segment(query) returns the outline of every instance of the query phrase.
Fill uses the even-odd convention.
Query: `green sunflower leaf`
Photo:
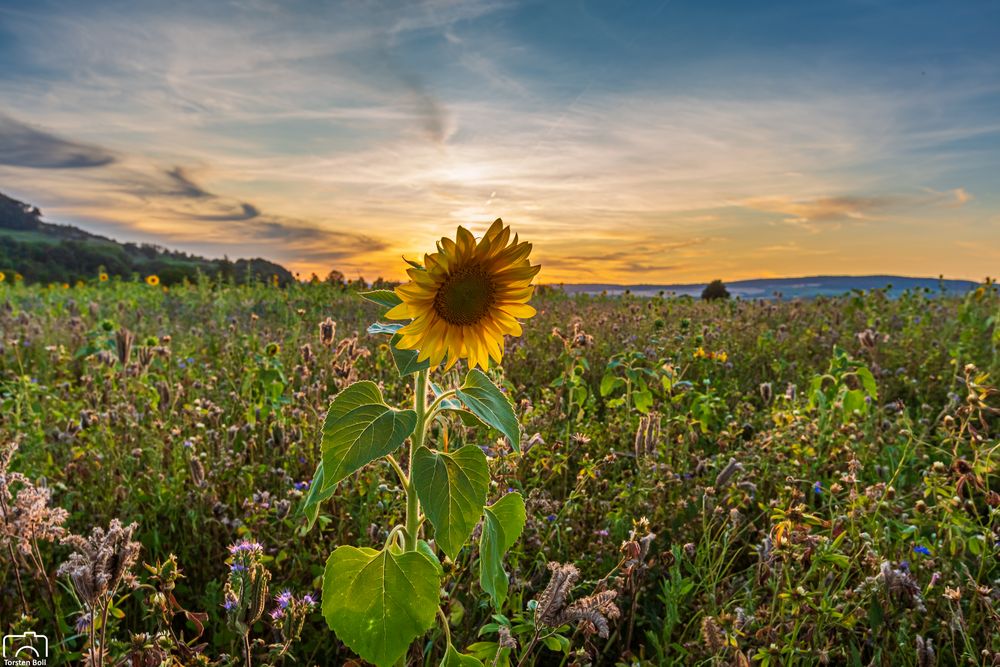
[[[324,423],[322,440],[323,480],[322,492],[369,463],[390,453],[399,447],[414,430],[417,420],[414,410],[396,410],[385,404],[381,392],[376,384],[370,381],[361,381],[350,386],[335,397],[329,409]]]
[[[414,453],[412,479],[419,499],[429,520],[434,527],[436,543],[452,560],[456,560],[461,549],[471,534],[482,515],[490,483],[489,468],[485,455],[479,447],[470,444],[453,452],[440,452],[421,447]]]
[[[449,645],[442,661],[439,667],[483,667],[483,663],[477,658],[472,656],[459,653],[453,646]]]
[[[399,333],[394,333],[390,342],[390,348],[394,362],[401,377],[404,377],[429,368],[430,364],[429,360],[418,361],[419,351],[415,350],[405,350],[397,347],[399,341],[403,338]]]
[[[389,309],[403,302],[393,290],[380,289],[366,292],[358,292],[359,296],[369,301]]]
[[[480,421],[502,433],[508,440],[515,451],[520,453],[520,426],[514,412],[511,400],[479,369],[472,369],[468,374],[464,384],[457,390],[456,395]]]
[[[522,496],[515,492],[506,495],[492,505],[484,508],[484,518],[480,543],[480,585],[490,595],[497,610],[501,609],[506,598],[509,586],[508,576],[503,567],[503,557],[518,539],[526,523],[526,511]]]
[[[345,644],[364,659],[380,667],[389,667],[403,657],[412,641],[426,632],[433,624],[438,607],[440,578],[433,562],[425,554],[415,551],[406,553],[391,548],[379,551],[373,549],[340,546],[328,558],[323,579],[322,612],[328,625]]]

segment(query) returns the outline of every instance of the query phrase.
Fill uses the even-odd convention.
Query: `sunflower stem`
[[[418,534],[420,523],[420,506],[413,481],[414,454],[423,444],[427,415],[426,395],[427,391],[428,370],[424,369],[416,374],[414,382],[414,407],[417,417],[417,424],[410,441],[409,464],[409,477],[406,484],[407,505],[406,520],[406,551],[413,551],[417,549]]]

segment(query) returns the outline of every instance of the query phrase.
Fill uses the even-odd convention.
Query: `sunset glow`
[[[480,236],[498,216],[533,239],[542,282],[668,283],[775,276],[882,273],[979,279],[1000,267],[1000,6],[980,2],[716,3],[557,3],[429,0],[417,3],[228,2],[224,3],[0,2],[0,191],[39,206],[49,221],[70,223],[124,241],[145,241],[216,257],[264,256],[297,272],[402,279],[399,256],[418,256],[430,239],[463,224]]]

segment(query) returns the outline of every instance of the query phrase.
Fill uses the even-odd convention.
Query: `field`
[[[409,649],[407,665],[440,665],[448,644],[488,665],[922,665],[1000,665],[1000,458],[998,454],[1000,295],[989,285],[960,297],[917,291],[892,300],[880,291],[804,301],[703,301],[686,298],[575,295],[543,288],[532,302],[538,310],[489,374],[512,400],[522,428],[519,455],[499,434],[451,416],[434,423],[428,437],[455,452],[465,443],[483,448],[489,465],[488,503],[515,492],[526,501],[525,526],[502,560],[510,587],[498,610],[480,582],[481,525],[453,560],[438,549],[442,617]],[[327,626],[321,610],[323,567],[336,546],[378,547],[393,540],[406,505],[392,466],[381,459],[344,478],[310,523],[303,509],[320,456],[324,415],[332,398],[358,380],[374,380],[390,405],[413,404],[413,378],[399,376],[385,335],[365,332],[383,311],[343,284],[153,286],[116,280],[66,289],[0,283],[0,620],[4,633],[45,633],[53,646],[49,664],[208,665],[364,665]],[[429,381],[443,387],[461,385],[468,370],[432,371]],[[233,592],[253,570],[256,589]],[[480,664],[452,654],[446,665]]]

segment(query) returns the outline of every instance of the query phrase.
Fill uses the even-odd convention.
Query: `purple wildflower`
[[[292,594],[289,589],[283,589],[279,594],[275,596],[275,600],[281,609],[285,609],[292,602],[293,598]]]
[[[259,543],[244,539],[234,544],[233,544],[228,547],[230,553],[234,555],[240,553],[251,553],[258,554],[262,552],[262,547]]]

